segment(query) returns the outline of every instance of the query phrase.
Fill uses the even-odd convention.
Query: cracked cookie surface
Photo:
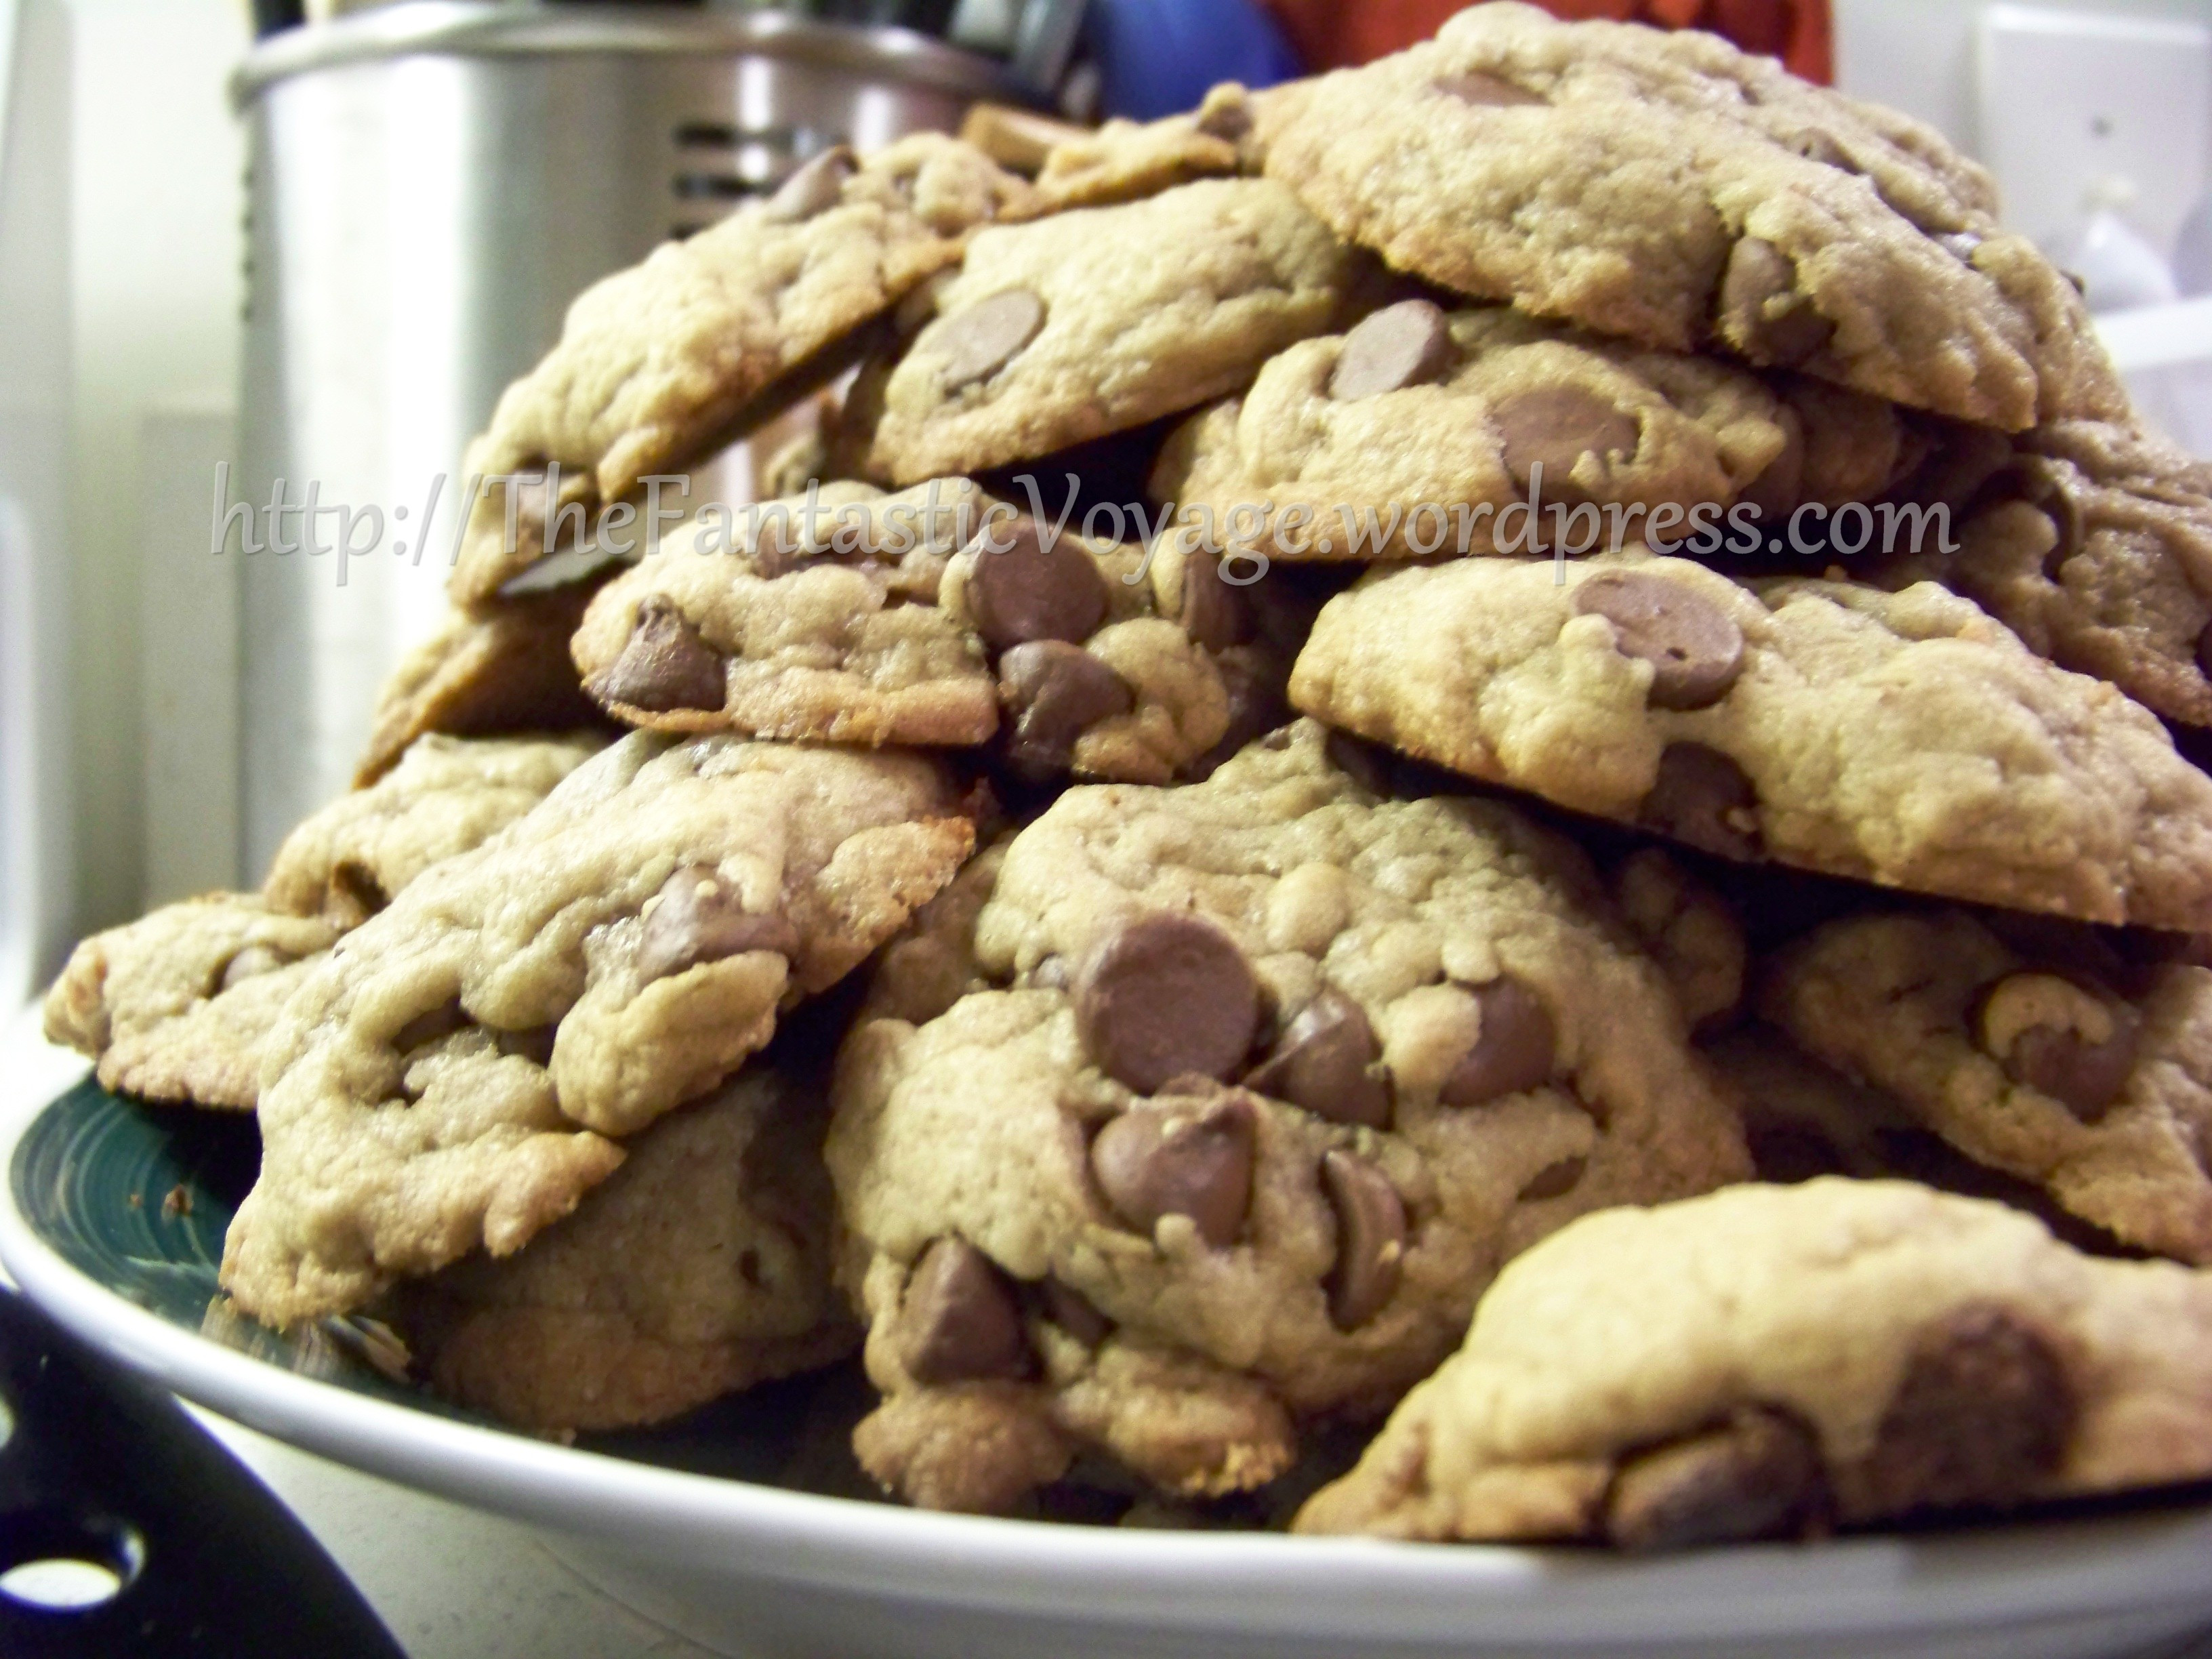
[[[1129,204],[1072,210],[1026,224],[997,227],[973,236],[962,267],[933,292],[933,315],[886,376],[863,384],[846,409],[872,475],[901,484],[1040,457],[1207,402],[1243,386],[1274,351],[1328,329],[1362,262],[1279,184],[1263,179],[1204,179]]]
[[[296,828],[280,848],[259,894],[215,894],[170,905],[80,943],[46,1000],[46,1034],[94,1058],[101,1085],[147,1099],[250,1111],[257,1101],[263,1043],[310,962],[430,866],[472,848],[532,807],[599,744],[592,737],[472,741],[432,736],[419,739],[395,769],[374,786],[340,797]]]
[[[1267,551],[1281,558],[1404,559],[1438,552],[1541,551],[1557,534],[1583,545],[1603,544],[1602,526],[1617,521],[1635,538],[1640,514],[1671,504],[1675,535],[1692,535],[1686,517],[1707,502],[1723,514],[1737,501],[1784,517],[1802,502],[1876,499],[1893,481],[1904,455],[1897,417],[1886,404],[1798,375],[1761,376],[1727,362],[1608,341],[1498,307],[1448,311],[1417,297],[1373,312],[1347,333],[1297,343],[1268,362],[1247,394],[1193,416],[1168,443],[1151,486],[1155,499],[1204,507],[1224,520],[1240,508],[1267,507],[1271,526],[1294,520],[1299,530],[1266,538]],[[1577,510],[1586,501],[1599,513],[1585,529],[1586,512],[1559,526],[1551,505]]]
[[[540,483],[515,502],[516,533],[509,539],[507,487],[489,483],[475,503],[452,588],[459,600],[483,600],[545,553],[545,464],[556,462],[568,474],[552,507],[619,502],[648,474],[672,471],[741,433],[756,403],[784,387],[793,401],[810,389],[804,371],[923,281],[960,258],[963,236],[975,226],[1034,210],[1029,186],[970,146],[936,133],[906,137],[863,161],[838,149],[817,158],[776,193],[589,288],[569,308],[560,343],[501,398],[487,431],[471,446],[466,471],[489,477],[537,472]]]
[[[2170,1263],[2100,1261],[2056,1242],[2038,1221],[2002,1206],[1902,1182],[1822,1179],[1791,1188],[1748,1185],[1649,1210],[1621,1209],[1578,1220],[1508,1266],[1478,1307],[1463,1348],[1408,1396],[1351,1474],[1308,1502],[1295,1529],[1433,1540],[1600,1540],[1636,1551],[1794,1536],[1941,1510],[1987,1509],[2201,1478],[2212,1462],[2212,1279]]]
[[[260,1107],[264,1162],[228,1237],[222,1283],[245,1310],[275,1325],[355,1307],[398,1277],[430,1273],[479,1248],[506,1256],[563,1214],[622,1161],[617,1141],[731,1073],[770,1037],[782,1009],[836,982],[950,878],[973,847],[974,830],[949,775],[922,757],[635,733],[578,769],[538,807],[488,844],[429,870],[307,975],[270,1040]]]
[[[2021,435],[2014,453],[1968,514],[1955,514],[1957,551],[1905,557],[1876,575],[1886,586],[1929,575],[1964,592],[2016,632],[2030,647],[2069,668],[2110,681],[2157,713],[2191,726],[2212,726],[2212,470],[2151,434],[2113,422],[2056,422]]]
[[[854,1246],[848,1272],[872,1320],[866,1363],[886,1401],[855,1436],[862,1462],[887,1486],[930,1507],[1001,1510],[1060,1473],[1079,1448],[1104,1452],[1165,1491],[1212,1496],[1264,1484],[1297,1457],[1303,1425],[1329,1413],[1377,1413],[1456,1341],[1475,1294],[1502,1260],[1585,1209],[1692,1193],[1748,1173],[1735,1121],[1689,1052],[1668,983],[1608,912],[1595,876],[1574,849],[1503,807],[1469,800],[1382,801],[1328,762],[1324,730],[1304,721],[1250,746],[1203,784],[1166,791],[1106,785],[1073,790],[1010,843],[974,929],[972,967],[934,934],[885,967],[921,989],[884,988],[842,1053],[828,1157]]]
[[[1998,234],[1988,176],[1918,122],[1805,82],[1707,33],[1602,22],[1558,23],[1534,7],[1492,3],[1461,13],[1430,44],[1312,82],[1267,133],[1266,164],[1340,234],[1443,286],[1677,351],[1718,345],[1760,365],[1793,367],[1886,398],[2011,429],[2064,416],[2120,417],[2126,401],[2072,286],[2025,238]]]
[[[1966,1157],[2042,1188],[2057,1206],[2131,1246],[2205,1266],[2212,1255],[2212,970],[2180,961],[2134,967],[2080,947],[2036,954],[2016,949],[1972,916],[1955,913],[1870,915],[1832,922],[1784,951],[1766,971],[1759,1000],[1763,1014],[1812,1054],[1850,1077],[1872,1082]]]
[[[816,494],[819,516],[809,529],[801,501],[771,503],[753,534],[718,552],[692,532],[607,586],[587,615],[573,647],[589,690],[623,722],[665,730],[731,730],[791,740],[974,747],[1000,738],[993,752],[1024,777],[1040,781],[1067,775],[1158,783],[1279,718],[1288,666],[1314,611],[1282,582],[1238,585],[1223,579],[1219,562],[1164,544],[1156,551],[1054,530],[956,477],[884,496],[865,484],[833,483]]]
[[[1700,564],[1638,552],[1562,564],[1475,558],[1371,576],[1325,607],[1292,676],[1291,701],[1303,710],[1464,774],[1532,792],[1570,809],[1643,825],[1729,859],[1774,860],[1887,885],[2093,921],[2197,930],[2212,922],[2212,781],[2179,756],[2155,718],[2108,684],[2055,667],[1965,599],[1924,582],[1896,592],[1796,577],[1737,583]]]

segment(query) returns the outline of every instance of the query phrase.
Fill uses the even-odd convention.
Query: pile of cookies
[[[591,289],[482,435],[451,620],[387,688],[358,788],[300,828],[260,892],[196,899],[83,944],[49,999],[49,1030],[143,1098],[258,1112],[264,1155],[222,1264],[234,1306],[272,1326],[365,1315],[391,1322],[428,1387],[544,1432],[640,1425],[859,1352],[878,1395],[851,1446],[884,1489],[939,1508],[1123,1519],[1661,1547],[1808,1533],[2212,1478],[2212,474],[2138,425],[2068,278],[1998,224],[1987,176],[1918,124],[1806,84],[1719,41],[1489,3],[1376,64],[1068,139],[1026,173],[943,136],[817,158],[771,197]],[[763,512],[699,504],[643,558],[608,562],[603,536],[662,479],[799,410]]]

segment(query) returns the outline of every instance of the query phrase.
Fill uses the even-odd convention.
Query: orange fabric
[[[1779,57],[1795,73],[1825,85],[1832,78],[1832,39],[1829,0],[1540,0],[1555,15],[1575,21],[1595,18],[1642,21],[1668,28],[1702,27],[1721,33],[1747,51]],[[1364,63],[1431,36],[1441,24],[1465,5],[1467,0],[1267,0],[1309,67],[1317,70]]]

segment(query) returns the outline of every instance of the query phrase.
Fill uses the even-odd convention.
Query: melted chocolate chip
[[[1392,1116],[1392,1097],[1387,1073],[1380,1065],[1381,1046],[1360,1005],[1334,988],[1324,988],[1297,1015],[1271,1047],[1264,1061],[1245,1079],[1245,1086],[1297,1106],[1332,1121],[1386,1128]]]
[[[1555,1199],[1571,1192],[1582,1178],[1587,1169],[1588,1158],[1577,1155],[1557,1160],[1541,1170],[1525,1184],[1518,1194],[1518,1201],[1533,1202]]]
[[[1014,1291],[1005,1275],[983,1253],[959,1237],[949,1236],[933,1242],[919,1260],[909,1279],[900,1312],[897,1338],[902,1364],[915,1381],[928,1385],[988,1379],[1018,1380],[1030,1376],[1033,1363]]]
[[[680,867],[666,879],[644,919],[635,966],[641,983],[752,951],[772,951],[789,957],[797,954],[800,944],[792,923],[779,912],[750,913],[744,908],[742,898],[711,866],[695,865]]]
[[[1221,559],[1211,550],[1200,550],[1188,561],[1183,570],[1179,608],[1181,623],[1188,636],[1206,650],[1218,652],[1250,641],[1257,629],[1249,592],[1224,580],[1220,574]]]
[[[1555,495],[1565,488],[1569,475],[1583,454],[1593,453],[1606,459],[1632,459],[1641,441],[1638,420],[1593,392],[1572,385],[1553,385],[1509,394],[1491,406],[1491,420],[1500,435],[1502,460],[1519,489],[1528,491],[1535,465],[1541,464],[1546,485]]]
[[[1808,297],[1796,292],[1796,271],[1790,258],[1772,244],[1756,237],[1745,237],[1734,246],[1723,281],[1720,298],[1722,331],[1737,348],[1760,365],[1797,367],[1826,348],[1835,325],[1815,309]]]
[[[1706,745],[1686,741],[1671,742],[1662,752],[1654,785],[1639,806],[1638,823],[1704,851],[1741,860],[1756,860],[1760,854],[1756,791],[1750,779],[1730,757]]]
[[[726,674],[725,662],[670,600],[656,596],[641,603],[631,634],[621,653],[591,689],[604,702],[656,712],[688,709],[720,710],[726,705]]]
[[[1556,1029],[1552,1016],[1536,992],[1510,973],[1470,989],[1480,1012],[1476,1043],[1448,1075],[1439,1091],[1439,1100],[1450,1106],[1468,1107],[1540,1086],[1550,1079],[1556,1059]]]
[[[1626,1461],[1617,1472],[1605,1505],[1604,1530],[1610,1541],[1628,1551],[1648,1552],[1796,1536],[1822,1523],[1830,1505],[1819,1442],[1809,1429],[1789,1413],[1759,1407],[1745,1407],[1722,1425],[1648,1449]]]
[[[2138,1052],[2140,1021],[2134,1011],[2100,989],[2059,975],[2031,972],[2009,975],[1984,992],[1972,1022],[1978,1040],[2014,1081],[2058,1101],[2085,1124],[2100,1121],[2119,1098],[2133,1073]]]
[[[1096,1346],[1114,1329],[1113,1322],[1080,1293],[1054,1278],[1047,1278],[1039,1287],[1040,1300],[1046,1318],[1078,1341],[1088,1346]]]
[[[795,223],[812,219],[839,203],[844,185],[858,169],[854,152],[841,144],[825,151],[799,168],[767,199],[762,216],[772,223]]]
[[[1340,1329],[1352,1330],[1367,1322],[1389,1303],[1401,1279],[1407,1228],[1404,1202],[1387,1176],[1375,1166],[1347,1152],[1334,1149],[1322,1156],[1322,1182],[1337,1219],[1338,1253],[1327,1289],[1331,1321]]]
[[[1680,711],[1706,708],[1724,697],[1740,676],[1744,664],[1744,639],[1740,627],[1720,606],[1683,583],[1643,571],[1603,571],[1577,586],[1571,605],[1577,615],[1601,614],[1613,625],[1615,647],[1626,656],[1651,664],[1654,672],[1646,699],[1654,707]]]
[[[1954,1310],[1923,1333],[1882,1419],[1864,1477],[1879,1510],[1893,1515],[1923,1507],[2010,1506],[2027,1498],[2063,1462],[2079,1417],[2079,1400],[2064,1364],[2048,1340],[2029,1323],[1994,1304],[1969,1304]]]
[[[1002,551],[979,543],[967,580],[965,602],[976,629],[993,649],[1001,651],[1028,642],[1049,639],[1078,644],[1097,630],[1107,616],[1111,599],[1104,576],[1075,539],[1064,536],[1053,539],[1049,549],[1035,520],[1024,516],[1010,526],[994,526],[989,533]]]
[[[1452,349],[1447,317],[1440,307],[1423,299],[1408,299],[1370,313],[1346,335],[1328,383],[1328,395],[1336,401],[1355,401],[1438,379],[1450,360]]]
[[[1038,295],[1027,289],[1017,288],[1002,291],[951,317],[939,329],[932,345],[944,358],[941,386],[948,393],[986,380],[1003,368],[1032,341],[1045,323],[1046,307]]]
[[[1220,1249],[1234,1242],[1249,1206],[1255,1160],[1255,1109],[1249,1096],[1221,1090],[1211,1097],[1176,1097],[1173,1104],[1131,1109],[1105,1123],[1091,1144],[1091,1166],[1101,1191],[1115,1213],[1132,1228],[1150,1237],[1162,1217],[1186,1216],[1206,1243]]]
[[[1261,1012],[1258,983],[1236,943],[1216,925],[1191,915],[1156,911],[1124,923],[1098,944],[1078,975],[1074,994],[1078,1025],[1087,1053],[1102,1070],[1135,1091],[1149,1094],[1170,1079],[1187,1072],[1224,1080],[1239,1070],[1254,1039]]]
[[[1007,750],[1008,763],[1024,776],[1040,782],[1068,771],[1075,744],[1084,733],[1103,720],[1129,712],[1135,702],[1130,687],[1111,668],[1079,647],[1059,641],[1039,641],[1012,647],[1000,658],[999,690],[1003,704],[1016,716]]]

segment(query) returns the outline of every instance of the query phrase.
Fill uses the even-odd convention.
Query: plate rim
[[[1565,1644],[1922,1631],[2200,1607],[2212,1619],[2212,1503],[2136,1514],[2035,1521],[1940,1534],[1856,1536],[1806,1547],[1767,1544],[1636,1562],[1567,1549],[1093,1528],[915,1510],[659,1467],[438,1416],[301,1375],[203,1337],[137,1305],[76,1269],[43,1240],[15,1204],[12,1171],[24,1134],[89,1068],[58,1071],[52,1051],[27,1091],[9,1084],[0,1143],[0,1261],[33,1302],[95,1349],[185,1398],[316,1455],[628,1556],[714,1575],[1005,1614],[1050,1615],[1091,1623],[1317,1636],[1466,1638],[1478,1612],[1484,1639]]]

